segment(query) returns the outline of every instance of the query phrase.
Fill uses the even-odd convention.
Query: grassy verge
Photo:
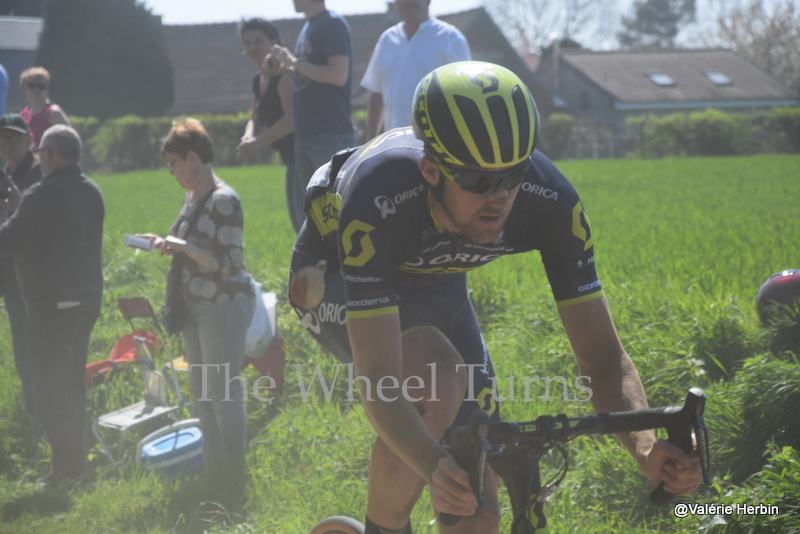
[[[780,502],[783,510],[779,517],[721,517],[676,519],[669,509],[655,509],[646,504],[647,484],[624,451],[611,439],[585,439],[572,445],[569,477],[547,506],[552,532],[629,532],[771,532],[798,529],[800,420],[797,321],[766,332],[757,325],[754,294],[773,271],[800,266],[797,252],[800,156],[759,156],[755,157],[563,162],[560,167],[578,188],[594,228],[598,267],[621,337],[638,366],[652,404],[678,404],[690,385],[700,385],[711,395],[708,408],[717,486],[691,497],[698,502]],[[57,495],[38,495],[32,481],[46,470],[46,452],[24,418],[5,316],[0,314],[0,503],[4,507],[0,533],[267,532],[303,534],[325,516],[343,514],[364,517],[369,446],[374,436],[359,404],[348,399],[346,384],[340,381],[329,396],[319,387],[303,393],[313,368],[330,378],[335,374],[334,360],[307,337],[283,298],[293,238],[283,195],[283,169],[275,167],[219,168],[219,174],[239,192],[245,209],[246,265],[266,287],[281,295],[280,318],[289,349],[285,393],[271,403],[248,400],[250,473],[246,522],[233,527],[222,527],[222,517],[197,519],[202,492],[195,481],[171,482],[128,465],[118,472],[111,469],[95,444],[90,452],[98,479],[81,490]],[[537,254],[503,258],[469,275],[473,297],[499,377],[565,376],[570,382],[579,375],[556,312]],[[106,200],[104,312],[93,334],[90,359],[104,359],[116,339],[130,330],[115,307],[117,298],[144,294],[159,308],[169,261],[154,254],[138,253],[121,245],[123,233],[165,232],[178,210],[183,193],[165,171],[96,176]],[[589,413],[589,403],[534,391],[531,399],[504,404],[506,418],[532,419],[540,413]],[[124,372],[91,393],[90,416],[135,400],[140,394],[135,377]],[[424,497],[412,515],[415,533],[431,532],[432,509]],[[257,376],[249,369],[245,375],[251,385]],[[508,394],[508,382],[501,379],[501,394]]]

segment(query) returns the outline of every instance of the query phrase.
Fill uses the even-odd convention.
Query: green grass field
[[[639,369],[652,404],[680,404],[689,386],[700,385],[709,393],[708,417],[714,460],[715,487],[692,496],[691,502],[772,503],[782,506],[779,517],[730,517],[712,528],[712,517],[675,518],[669,508],[657,509],[646,504],[648,485],[625,452],[612,439],[585,439],[571,444],[570,474],[546,507],[553,532],[800,532],[800,379],[798,321],[781,330],[762,331],[755,312],[755,295],[761,283],[774,271],[800,267],[797,241],[800,234],[800,156],[747,157],[645,160],[571,161],[558,164],[579,190],[593,227],[598,269],[622,339]],[[219,521],[197,522],[197,483],[165,481],[128,463],[118,472],[110,468],[92,439],[90,455],[98,480],[71,494],[39,495],[33,481],[47,470],[46,450],[35,442],[24,418],[5,314],[0,314],[0,500],[3,510],[0,534],[38,533],[241,532],[303,534],[325,516],[347,514],[363,520],[371,429],[359,404],[349,401],[342,381],[328,399],[319,386],[305,396],[295,370],[319,368],[332,378],[335,362],[306,336],[285,301],[287,270],[294,238],[285,209],[282,167],[218,168],[218,174],[238,191],[244,205],[246,265],[258,280],[281,297],[279,320],[288,346],[285,393],[270,404],[248,397],[250,475],[246,522],[226,529]],[[565,376],[570,380],[580,375],[560,325],[540,260],[535,253],[504,258],[469,275],[473,297],[499,377]],[[144,294],[160,307],[169,259],[123,247],[123,233],[165,233],[181,204],[182,191],[166,171],[94,176],[106,199],[104,312],[93,333],[90,360],[104,359],[116,339],[130,330],[115,306],[118,298]],[[545,400],[534,397],[503,404],[506,418],[532,419],[542,413],[589,414],[589,402],[562,401],[557,393]],[[138,400],[138,377],[123,372],[91,393],[90,416]],[[415,533],[434,532],[431,507],[424,496],[412,515]],[[500,532],[507,532],[511,521],[506,517]],[[247,370],[250,384],[257,376]]]

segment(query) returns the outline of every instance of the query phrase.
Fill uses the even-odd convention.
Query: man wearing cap
[[[104,210],[102,194],[96,184],[83,174],[79,166],[82,148],[80,137],[72,127],[59,124],[50,127],[43,135],[38,152],[43,178],[27,190],[13,215],[0,226],[0,257],[14,257],[27,317],[27,329],[33,388],[37,418],[52,448],[51,474],[43,480],[46,487],[81,478],[88,469],[84,447],[86,391],[84,379],[90,335],[100,311],[103,285],[102,266],[102,241]]]
[[[19,195],[41,179],[42,175],[37,156],[30,151],[32,139],[28,125],[21,115],[10,114],[0,117],[0,156],[6,163],[0,174],[0,199],[9,216],[15,207],[13,200],[19,200]],[[13,258],[0,258],[0,284],[10,324],[15,365],[21,382],[25,408],[30,417],[35,417],[35,405],[30,375],[30,366],[27,336],[27,322],[24,304],[20,290]]]

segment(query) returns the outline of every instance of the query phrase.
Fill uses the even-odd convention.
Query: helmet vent
[[[517,84],[512,91],[512,101],[513,99],[516,115],[519,120],[519,142],[515,144],[518,149],[518,157],[523,158],[528,156],[530,151],[528,149],[530,144],[531,126],[529,119],[528,105],[522,88]]]
[[[492,148],[493,144],[488,130],[477,105],[471,98],[456,94],[453,98],[463,118],[465,124],[469,127],[470,140],[469,152],[474,154],[476,149],[480,156],[481,160],[489,164],[494,163],[495,159]],[[473,156],[471,159],[478,159]]]
[[[502,162],[509,162],[514,160],[514,148],[516,144],[514,141],[514,134],[509,111],[504,98],[502,96],[496,95],[488,98],[487,101],[488,108],[495,128],[496,138],[500,150]]]

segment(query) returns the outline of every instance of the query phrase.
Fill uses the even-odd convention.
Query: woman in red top
[[[20,76],[20,82],[25,98],[29,105],[22,110],[21,114],[30,127],[33,138],[32,149],[38,148],[41,139],[45,131],[51,126],[58,124],[71,125],[64,111],[56,104],[49,101],[49,90],[50,74],[44,67],[32,67],[22,72]]]

